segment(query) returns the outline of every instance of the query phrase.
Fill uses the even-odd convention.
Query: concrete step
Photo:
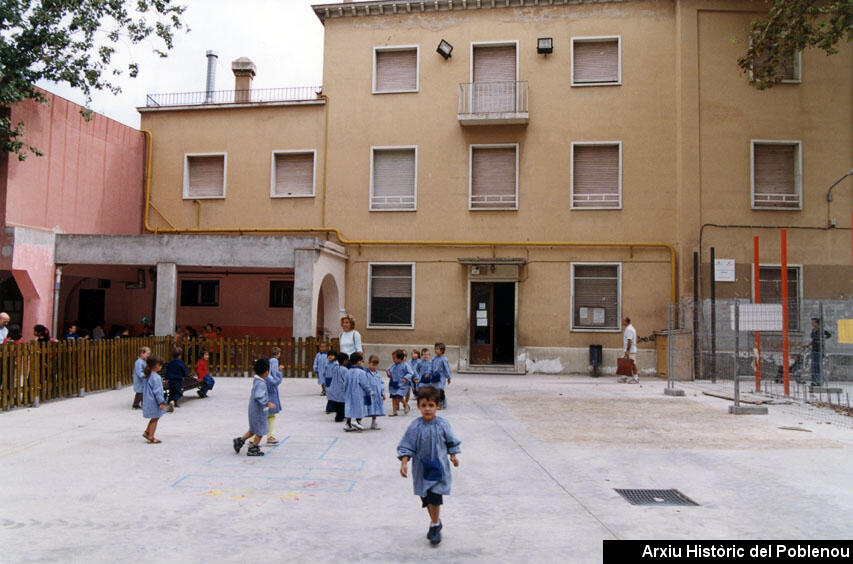
[[[461,367],[456,371],[460,374],[497,374],[520,375],[526,374],[526,372],[522,370],[518,370],[515,365],[493,364],[487,365],[469,365]]]

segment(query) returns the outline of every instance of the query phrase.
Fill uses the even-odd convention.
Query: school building
[[[851,297],[850,211],[853,206],[853,177],[843,179],[827,202],[827,189],[853,165],[853,47],[843,43],[832,57],[810,48],[791,61],[783,84],[757,92],[735,62],[745,50],[750,21],[766,11],[764,2],[723,0],[436,0],[377,0],[313,6],[325,29],[323,85],[253,90],[252,78],[265,71],[244,58],[233,61],[234,89],[150,95],[140,111],[147,148],[142,169],[141,232],[56,236],[55,262],[94,281],[102,269],[121,268],[130,279],[118,289],[128,305],[127,324],[148,311],[161,335],[180,325],[213,322],[232,334],[338,335],[340,313],[352,313],[371,353],[444,341],[461,369],[524,372],[533,363],[564,371],[586,371],[589,344],[603,344],[609,365],[622,345],[620,317],[630,315],[641,339],[640,368],[655,367],[654,345],[643,339],[667,325],[667,303],[694,298],[693,254],[701,256],[699,298],[706,298],[711,246],[719,257],[735,260],[736,281],[718,289],[719,297],[750,297],[754,234],[762,237],[763,302],[779,299],[779,228],[788,228],[788,259],[797,297]],[[71,289],[62,281],[67,319],[77,316],[86,285]]]

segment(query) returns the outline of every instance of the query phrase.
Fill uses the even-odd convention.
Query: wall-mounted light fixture
[[[452,49],[453,51],[453,46],[446,41],[447,40],[442,39],[437,47],[437,51],[445,60],[451,57]]]
[[[553,38],[549,37],[544,38],[538,38],[537,43],[537,54],[549,54],[553,52]]]

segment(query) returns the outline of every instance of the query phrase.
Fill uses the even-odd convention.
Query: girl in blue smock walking
[[[268,433],[268,410],[276,407],[270,402],[267,387],[265,380],[269,375],[270,364],[266,358],[262,357],[255,361],[253,368],[254,374],[248,408],[249,430],[241,436],[233,439],[233,448],[238,455],[242,447],[248,439],[252,438],[252,442],[248,448],[247,456],[265,456],[259,446],[261,438]]]
[[[165,412],[165,398],[162,380],[159,373],[163,365],[163,360],[154,354],[147,357],[143,378],[142,403],[143,417],[150,419],[142,435],[149,444],[158,444],[162,442],[154,437],[159,419]]]
[[[347,373],[345,392],[345,414],[346,420],[345,431],[364,431],[360,421],[366,416],[368,407],[371,403],[371,397],[372,391],[368,377],[362,366],[363,362],[363,353],[356,352],[349,356],[350,367]]]
[[[371,397],[371,403],[368,409],[368,414],[372,419],[370,430],[380,430],[376,418],[378,416],[385,416],[384,402],[385,398],[385,387],[381,376],[377,370],[379,363],[379,357],[375,355],[370,355],[368,363],[367,373],[372,392]]]

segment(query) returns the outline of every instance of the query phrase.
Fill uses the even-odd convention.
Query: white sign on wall
[[[715,282],[735,282],[735,260],[731,259],[715,259]]]
[[[744,332],[753,331],[772,331],[781,332],[783,327],[782,318],[782,304],[740,304],[738,314],[740,331]],[[734,330],[734,305],[730,306],[731,329]]]

